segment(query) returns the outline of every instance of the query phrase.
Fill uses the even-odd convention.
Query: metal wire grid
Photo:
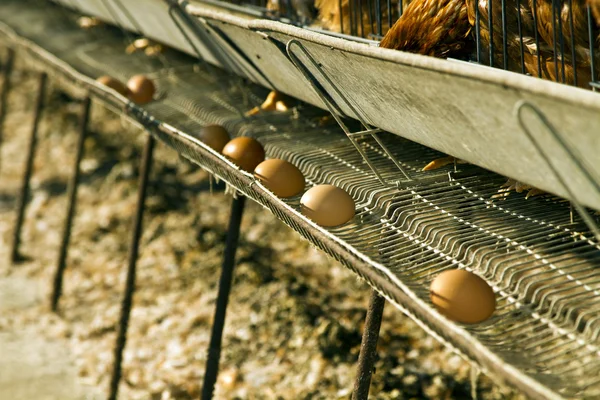
[[[600,370],[598,292],[600,288],[600,248],[581,223],[571,224],[568,204],[548,197],[525,201],[522,196],[512,195],[505,198],[494,198],[502,178],[470,166],[465,174],[435,175],[434,181],[399,190],[382,187],[343,134],[336,129],[322,129],[312,120],[320,113],[310,108],[300,109],[300,116],[290,113],[248,120],[238,116],[239,90],[245,90],[248,98],[256,96],[255,86],[235,87],[227,94],[210,78],[182,70],[155,75],[163,94],[162,99],[141,110],[134,107],[131,112],[165,142],[190,159],[206,168],[267,208],[291,227],[375,285],[398,305],[398,281],[425,302],[429,298],[428,285],[435,275],[444,269],[460,267],[473,270],[493,285],[498,297],[498,310],[491,320],[465,329],[504,360],[550,388],[565,395],[600,396],[600,381],[595,377]],[[247,174],[193,140],[193,133],[206,123],[222,123],[232,132],[256,137],[264,144],[269,156],[288,159],[302,170],[309,184],[333,183],[347,190],[357,202],[357,217],[342,227],[325,231],[303,219],[298,212],[298,197],[283,202],[270,195]],[[139,72],[139,64],[117,50],[108,58],[109,46],[88,47],[85,53],[68,51],[64,55],[76,69],[92,74],[110,66],[124,76]],[[436,156],[437,152],[399,138],[384,136],[386,143],[414,180],[432,176],[418,171],[424,161]],[[384,174],[397,174],[394,164],[379,151],[371,139],[364,139],[361,145]],[[424,316],[421,321],[452,345],[456,344],[445,329],[453,325],[446,322],[434,324]],[[359,256],[368,266],[358,267],[341,255],[340,247]],[[191,135],[187,137],[157,127],[160,120]],[[472,357],[474,350],[458,345],[460,351]],[[228,79],[228,75],[220,74],[219,79]]]
[[[345,171],[335,172],[337,163],[319,168],[313,160],[325,161],[331,156],[342,159],[353,167],[361,164],[341,149],[328,156],[295,155],[289,159],[298,164],[311,183],[326,177],[347,190],[357,199],[359,212],[352,224],[328,231],[349,247],[382,264],[421,298],[428,299],[428,286],[432,278],[442,270],[459,266],[471,268],[496,286],[499,306],[497,313],[490,321],[468,330],[490,349],[553,389],[572,396],[584,389],[586,396],[598,395],[600,387],[595,375],[600,365],[598,355],[597,326],[593,320],[594,295],[589,291],[597,288],[598,272],[593,271],[600,255],[598,247],[586,243],[564,246],[565,242],[575,241],[573,234],[550,224],[570,224],[565,206],[539,201],[524,207],[522,197],[497,201],[491,212],[484,196],[496,193],[497,178],[482,184],[482,176],[460,179],[402,191],[376,189],[363,179],[358,181]],[[332,244],[320,240],[288,213],[272,206],[273,198],[254,190],[240,175],[212,162],[195,146],[163,133],[160,138],[189,158],[204,166],[255,200],[272,210],[276,216],[323,249],[328,250]],[[285,158],[286,152],[293,152],[288,143],[285,149],[267,146],[269,155]],[[291,199],[286,205],[298,210],[298,199]],[[588,317],[583,326],[572,321],[576,314],[581,322]],[[499,218],[496,214],[509,214],[509,218]],[[330,251],[331,256],[346,261]],[[364,271],[354,270],[363,276]],[[528,208],[523,214],[520,208]]]
[[[186,88],[197,79],[194,74],[180,74],[178,80],[163,83],[168,94],[166,100],[148,105],[147,111],[160,121],[166,121],[185,132],[196,132],[206,123],[222,123],[231,131],[253,136],[263,143],[269,156],[287,159],[303,170],[309,185],[326,182],[342,187],[352,195],[359,211],[353,223],[329,231],[357,251],[384,265],[423,299],[427,299],[429,282],[443,269],[460,267],[474,270],[495,286],[499,306],[495,318],[471,330],[484,343],[513,362],[517,358],[537,374],[551,373],[552,377],[547,383],[556,390],[566,389],[573,393],[588,385],[586,395],[600,394],[600,382],[589,381],[600,368],[598,341],[600,313],[595,311],[600,285],[600,273],[596,268],[600,255],[600,249],[582,224],[571,225],[568,204],[547,198],[534,201],[515,196],[494,199],[503,178],[480,171],[474,176],[452,179],[437,175],[438,182],[399,191],[381,186],[360,156],[339,131],[315,128],[304,116],[293,120],[291,113],[257,121],[241,119],[236,115],[234,105],[239,93],[224,94],[217,87],[213,93],[203,85],[202,95]],[[385,137],[386,143],[394,155],[416,180],[425,175],[418,171],[423,161],[436,155],[434,151],[395,137]],[[214,166],[211,171],[265,206],[274,199],[263,199],[236,173]],[[364,140],[362,145],[379,169],[390,177],[397,172],[372,140]],[[162,136],[177,150],[203,166],[207,165],[202,152]],[[300,230],[284,213],[276,212],[277,216],[295,229]],[[298,197],[287,203],[298,210]],[[304,236],[315,241],[310,232],[303,232]],[[179,119],[180,115],[189,115],[186,120]]]

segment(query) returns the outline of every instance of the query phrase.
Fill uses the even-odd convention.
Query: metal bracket
[[[181,23],[175,16],[176,11],[179,16],[188,26],[201,42],[210,48],[211,53],[216,57],[223,67],[228,67],[230,70],[235,71],[235,67],[239,68],[233,58],[219,46],[214,44],[211,39],[207,38],[202,30],[185,9],[185,5],[176,0],[163,0],[168,4],[169,8],[168,13],[171,18],[183,37],[193,49],[205,70],[210,72],[208,63],[181,24]],[[244,111],[235,106],[242,119],[246,119]],[[222,81],[218,78],[213,81],[224,87]],[[239,82],[235,83],[239,88]]]
[[[238,75],[253,76],[256,80],[258,76],[263,81],[262,85],[272,87],[273,85],[265,74],[249,59],[247,55],[240,50],[227,36],[222,30],[202,18],[198,18],[199,21],[207,31],[211,33],[220,47],[227,50],[221,51],[230,61],[230,68],[234,68],[238,71]]]
[[[174,0],[164,0],[169,6],[169,15],[177,27],[184,38],[193,49],[197,56],[206,64],[207,62],[201,54],[199,50],[174,14],[175,10],[194,34],[204,45],[208,46],[210,51],[221,65],[233,72],[243,72],[248,66],[241,65],[240,61],[236,60],[228,51],[224,50],[225,46],[241,60],[245,60],[248,58],[239,52],[227,43],[221,32],[217,32],[215,28],[206,21],[202,19],[197,21],[185,9],[187,2]],[[215,38],[214,40],[206,35],[212,34]],[[202,28],[199,24],[203,24]]]
[[[399,162],[394,157],[382,141],[377,134],[383,131],[378,128],[374,128],[369,125],[364,117],[333,82],[300,41],[293,39],[287,43],[286,48],[287,55],[293,64],[311,85],[319,97],[326,106],[333,117],[373,172],[382,184],[389,186],[402,187],[403,181],[397,181],[393,183],[389,183],[381,174],[375,165],[371,163],[367,155],[355,139],[367,136],[371,136],[385,153],[394,163],[408,182],[412,180]],[[298,48],[304,55],[309,62],[319,73],[324,80],[333,90],[337,96],[341,99],[363,126],[363,130],[358,132],[351,132],[339,116],[344,114],[331,95],[328,94],[325,89],[307,67],[293,51],[294,46]]]
[[[583,176],[587,179],[598,193],[600,193],[600,179],[593,177],[591,172],[586,168],[556,129],[541,111],[534,105],[524,100],[522,100],[516,103],[514,111],[520,126],[539,154],[544,160],[556,178],[567,192],[573,205],[585,223],[595,236],[596,240],[600,241],[600,229],[588,211],[583,207],[557,169],[553,164],[549,156],[546,154],[541,145],[534,137],[526,125],[523,118],[523,110],[526,108],[532,111],[551,134],[554,139],[567,154],[571,160],[577,167],[581,171]]]

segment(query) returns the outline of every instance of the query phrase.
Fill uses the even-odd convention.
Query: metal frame
[[[3,70],[2,72],[3,80],[2,88],[0,94],[0,149],[2,145],[4,134],[3,129],[8,107],[8,96],[10,91],[11,83],[10,79],[11,77],[15,59],[15,50],[9,47],[5,50],[7,50],[7,55]],[[0,163],[2,162],[1,151],[0,151]]]
[[[547,164],[554,175],[568,193],[571,199],[571,204],[577,211],[583,220],[595,236],[596,240],[600,242],[600,229],[597,224],[586,209],[577,201],[575,196],[569,185],[559,171],[554,165],[551,159],[544,150],[539,140],[534,137],[524,120],[523,113],[525,109],[530,110],[542,123],[555,141],[560,145],[563,150],[582,173],[586,180],[590,183],[590,187],[600,193],[600,178],[593,176],[593,172],[583,164],[565,140],[544,114],[534,105],[526,101],[521,101],[515,105],[515,113],[521,128],[535,147],[537,151]]]
[[[88,95],[84,100],[82,107],[82,112],[75,158],[72,175],[68,185],[68,192],[67,197],[68,199],[66,216],[64,221],[63,232],[56,268],[50,303],[51,310],[55,312],[58,310],[58,305],[62,291],[63,278],[66,267],[69,246],[71,235],[71,230],[76,208],[77,194],[80,177],[80,166],[84,151],[84,145],[90,117],[91,99]]]
[[[24,173],[17,207],[17,213],[13,236],[11,251],[11,259],[12,263],[20,261],[22,257],[20,253],[21,233],[22,227],[24,220],[26,208],[29,200],[30,190],[30,181],[33,170],[33,163],[37,147],[38,137],[38,129],[42,116],[44,105],[48,78],[46,73],[42,72],[39,77],[39,81],[37,93],[37,97],[35,102],[34,117],[27,154]]]

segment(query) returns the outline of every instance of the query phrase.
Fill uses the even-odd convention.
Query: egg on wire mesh
[[[239,137],[233,139],[226,144],[222,151],[222,153],[242,169],[247,172],[252,173],[256,167],[265,159],[265,151],[261,144],[257,140],[250,137]]]
[[[118,80],[108,75],[100,76],[96,81],[101,84],[114,90],[118,93],[126,97],[129,95],[129,88],[125,84]]]
[[[430,299],[438,311],[449,319],[458,322],[468,324],[474,324],[482,322],[491,317],[496,308],[496,301],[494,292],[485,280],[473,273],[462,269],[442,271],[432,282],[430,288]]]
[[[295,196],[301,193],[305,187],[305,179],[301,171],[294,165],[287,161],[279,159],[270,159],[262,162],[255,168],[254,175],[260,182],[277,196],[281,198],[286,198]]]
[[[300,201],[301,208],[301,212],[310,219],[319,225],[326,227],[335,227],[343,224],[351,220],[355,214],[355,203],[351,196],[344,190],[333,185],[317,185],[305,192]]]
[[[205,144],[210,147],[217,152],[221,153],[225,146],[230,140],[230,135],[224,127],[220,125],[208,125],[203,127],[198,134],[198,138]]]
[[[141,105],[146,104],[152,101],[156,90],[155,86],[152,80],[143,75],[136,75],[131,77],[127,83],[127,86],[129,90],[129,99],[135,103]]]

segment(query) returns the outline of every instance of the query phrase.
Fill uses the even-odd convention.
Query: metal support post
[[[385,298],[381,296],[374,290],[372,290],[366,317],[359,356],[357,373],[354,386],[353,396],[352,400],[366,400],[368,397],[372,374],[377,354],[376,350],[385,302]]]
[[[5,65],[3,71],[3,84],[2,89],[0,93],[0,148],[3,141],[4,135],[3,128],[8,106],[8,96],[10,89],[11,84],[10,80],[12,72],[14,66],[15,52],[12,48],[7,48],[7,57]],[[1,163],[1,156],[0,161]]]
[[[79,135],[76,150],[76,154],[71,179],[68,186],[68,199],[67,212],[64,224],[61,246],[60,246],[51,299],[51,311],[56,312],[58,308],[58,304],[62,291],[63,276],[66,267],[66,263],[71,235],[72,222],[75,214],[77,195],[80,173],[80,166],[84,150],[84,144],[87,132],[90,114],[91,102],[89,95],[84,101],[82,114],[80,124]]]
[[[13,233],[13,239],[11,253],[11,260],[14,262],[20,260],[20,255],[19,250],[21,238],[21,232],[24,219],[25,211],[29,196],[30,188],[29,184],[33,169],[33,165],[37,144],[37,133],[43,109],[45,95],[46,91],[47,77],[46,73],[41,73],[39,83],[35,109],[34,118],[31,134],[22,184],[18,203],[17,216],[15,226]]]
[[[123,353],[125,346],[131,308],[132,308],[133,296],[135,290],[136,268],[139,250],[139,242],[142,232],[142,224],[148,180],[152,162],[155,140],[149,133],[148,135],[141,163],[138,192],[137,206],[132,229],[128,260],[128,267],[125,288],[121,308],[121,312],[114,354],[114,358],[113,369],[110,386],[109,400],[116,400],[122,371],[122,363]]]
[[[216,302],[215,312],[210,341],[202,391],[202,400],[208,400],[212,399],[215,384],[217,379],[221,349],[224,324],[233,275],[233,271],[235,263],[235,258],[243,212],[246,199],[245,196],[240,195],[232,201],[232,205],[226,242],[226,245],[219,284],[218,295]]]

